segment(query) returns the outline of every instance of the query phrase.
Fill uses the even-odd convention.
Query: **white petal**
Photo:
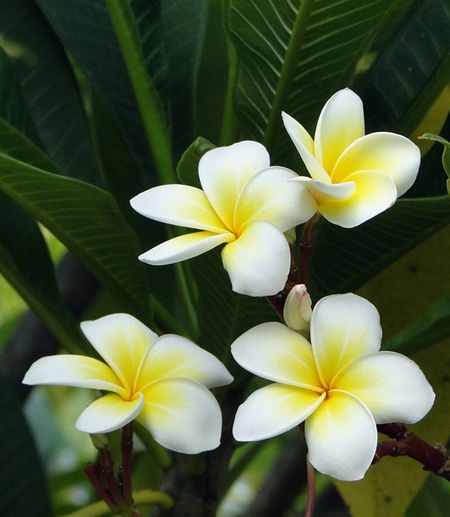
[[[322,392],[320,381],[315,364],[310,343],[301,335],[278,322],[267,322],[252,328],[237,338],[231,346],[231,352],[235,360],[245,369],[261,377],[278,382],[295,386],[308,388]]]
[[[80,431],[87,432],[91,434],[112,432],[123,427],[137,417],[143,408],[144,398],[142,394],[138,394],[138,397],[131,401],[124,400],[120,397],[114,394],[108,394],[92,402],[82,413],[76,422],[76,426]]]
[[[410,424],[418,421],[426,415],[433,405],[435,395],[431,386],[416,363],[405,356],[392,352],[379,352],[359,359],[343,370],[332,384],[340,389],[350,392],[363,402],[368,407],[377,423],[401,422]]]
[[[355,185],[355,190],[352,196],[340,202],[325,202],[320,205],[318,210],[326,219],[335,224],[345,228],[352,228],[361,224],[377,215],[392,206],[397,197],[397,192],[394,183],[391,178],[383,173],[374,171],[360,171],[347,176],[346,180]]]
[[[235,226],[237,230],[245,224],[251,221],[264,220],[276,226],[280,231],[284,232],[310,219],[316,211],[316,204],[303,184],[296,182],[288,181],[298,177],[296,173],[286,168],[280,167],[270,167],[254,176],[243,189],[237,203],[235,215]]]
[[[224,230],[224,225],[215,213],[203,191],[195,187],[173,184],[175,185],[164,185],[152,188],[139,194],[129,201],[134,210],[149,218],[160,222],[192,228],[216,232],[220,232]]]
[[[317,204],[320,205],[325,203],[345,200],[351,197],[355,191],[355,183],[351,181],[342,183],[333,184],[320,181],[312,180],[310,178],[302,177],[298,177],[290,181],[295,182],[300,182],[304,184]]]
[[[216,247],[225,242],[228,242],[235,237],[229,233],[222,233],[218,234],[205,231],[201,231],[176,237],[165,242],[140,255],[139,260],[148,264],[155,265],[165,265],[174,263],[193,258]]]
[[[417,146],[408,139],[400,135],[386,132],[380,132],[367,135],[355,141],[339,158],[332,173],[333,182],[343,181],[350,173],[362,170],[368,170],[381,171],[392,179],[396,186],[398,196],[400,196],[410,188],[416,179],[420,163],[420,152]]]
[[[301,157],[308,171],[313,179],[329,183],[330,181],[330,176],[324,169],[318,160],[314,155],[314,147],[313,140],[303,126],[288,114],[283,111],[282,116],[284,125],[289,135]]]
[[[252,141],[243,141],[229,146],[212,149],[203,155],[199,163],[199,178],[204,191],[209,201],[220,218],[231,230],[233,226],[235,204],[243,187],[254,175],[270,165],[270,159],[267,151],[263,145]]]
[[[351,90],[347,88],[336,92],[327,102],[321,112],[317,125],[314,140],[315,154],[317,158],[322,164],[325,170],[330,172],[332,171],[336,161],[344,150],[353,142],[364,135],[365,131],[364,126],[364,120],[363,105],[361,99]]]
[[[377,447],[377,431],[375,423],[369,411],[360,401],[348,394],[335,391],[331,391],[326,399],[307,420],[305,426],[305,434],[308,447],[308,456],[311,463],[319,472],[344,481],[354,481],[362,478],[372,462]]]
[[[313,351],[318,369],[324,384],[328,386],[336,374],[343,368],[355,359],[369,354],[378,351],[380,347],[382,334],[378,312],[374,305],[360,296],[349,293],[340,295],[331,295],[323,298],[316,305],[313,311],[311,322],[311,339]]]
[[[140,367],[148,351],[157,338],[156,334],[134,317],[128,314],[118,313],[105,316],[93,321],[86,321],[81,323],[81,329],[87,338],[93,346],[117,375],[124,387],[132,391]]]
[[[222,252],[223,264],[231,279],[232,288],[235,292],[252,296],[269,296],[275,294],[284,288],[288,276],[290,265],[290,252],[288,242],[282,233],[272,225],[264,221],[256,221],[246,226],[243,232],[237,240],[225,246]]]
[[[139,419],[149,429],[156,441],[165,447],[174,451],[189,454],[194,454],[209,450],[215,449],[220,443],[222,420],[220,408],[214,397],[203,385],[184,379],[166,379],[151,385],[144,391],[145,405]]]
[[[126,397],[126,392],[121,385],[120,381],[111,368],[99,360],[89,357],[78,355],[57,355],[44,357],[33,363],[27,372],[22,382],[28,385],[55,385],[88,388],[111,391]]]
[[[237,410],[233,427],[233,434],[236,440],[243,441],[254,441],[266,439],[283,433],[300,424],[321,404],[325,397],[325,393],[321,394],[313,391],[282,384],[272,384],[254,392]]]
[[[144,386],[151,382],[167,378],[185,378],[204,385],[208,388],[227,385],[232,382],[233,378],[223,364],[213,355],[186,338],[176,335],[168,334],[159,338],[148,355],[141,370],[139,382],[139,386]]]

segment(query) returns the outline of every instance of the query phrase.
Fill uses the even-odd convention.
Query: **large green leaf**
[[[113,114],[120,128],[123,137],[130,149],[133,156],[143,171],[149,174],[152,166],[144,128],[124,62],[103,0],[79,0],[75,2],[68,0],[38,0],[38,4],[66,48],[87,77],[105,104]],[[142,48],[153,83],[159,92],[165,91],[167,67],[163,52],[160,28],[160,1],[131,0],[130,4],[134,12],[141,38]]]
[[[392,11],[397,13],[410,2],[402,0],[376,0],[368,3],[357,0],[304,0],[300,2],[264,0],[230,0],[229,27],[240,58],[240,74],[237,88],[236,103],[243,136],[262,141],[270,147],[280,144],[281,110],[285,110],[303,123],[307,128],[311,126],[320,109],[331,93],[346,85],[352,74],[356,63],[370,42],[390,18]]]
[[[63,171],[72,176],[92,181],[98,181],[88,129],[77,85],[65,53],[40,12],[33,2],[26,0],[4,0],[2,4],[2,15],[0,19],[0,30],[2,34],[0,45],[10,58],[14,66],[22,87],[26,103],[43,146]]]
[[[414,130],[438,94],[448,83],[450,71],[450,6],[446,0],[420,0],[415,2],[403,18],[399,28],[382,50],[370,70],[356,86],[363,99],[367,113],[366,122],[369,130],[395,129],[407,134]]]
[[[450,222],[450,198],[446,196],[431,198],[399,200],[392,208],[369,221],[353,229],[345,229],[331,224],[325,221],[320,221],[314,245],[311,262],[310,289],[316,299],[331,293],[343,292],[356,289],[397,258],[436,232]]]
[[[123,305],[126,310],[145,320],[148,318],[148,294],[144,266],[137,260],[138,248],[136,236],[125,223],[114,201],[109,194],[98,188],[78,180],[46,172],[40,169],[4,155],[0,155],[0,190],[16,201],[44,225],[80,259]]]
[[[0,482],[3,489],[0,494],[0,514],[4,517],[17,517],[21,516],[40,517],[52,515],[45,480],[45,474],[37,454],[31,434],[21,410],[19,401],[14,394],[12,389],[5,380],[0,379],[0,409],[2,416],[2,424],[0,428],[0,460],[2,467],[0,471]]]

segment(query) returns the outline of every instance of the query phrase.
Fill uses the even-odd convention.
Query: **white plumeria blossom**
[[[232,355],[242,367],[259,376],[274,382],[256,391],[237,409],[233,430],[234,437],[240,441],[255,441],[269,438],[285,432],[305,421],[305,432],[310,463],[320,472],[341,480],[351,481],[361,479],[372,462],[377,445],[377,424],[394,422],[415,423],[431,409],[435,396],[433,390],[420,369],[412,360],[396,352],[379,351],[382,333],[377,310],[370,302],[356,295],[350,294],[326,296],[315,305],[311,321],[311,344],[300,334],[277,322],[264,323],[251,329],[238,338],[232,345]]]
[[[303,284],[296,284],[290,291],[285,301],[283,312],[283,319],[288,327],[299,332],[307,334],[309,333],[310,322],[312,313],[312,301],[305,285]]]
[[[81,324],[82,331],[105,362],[90,357],[78,355],[60,355],[44,357],[35,362],[26,373],[23,383],[33,385],[42,384],[89,388],[110,392],[92,402],[81,414],[76,423],[77,429],[90,433],[107,433],[121,428],[136,418],[148,429],[156,441],[168,449],[187,454],[194,454],[216,448],[220,443],[222,420],[220,407],[208,388],[229,384],[233,379],[222,363],[211,354],[184,337],[168,334],[160,337],[131,315],[118,313],[105,316],[93,321],[86,321]]]
[[[223,244],[222,259],[224,267],[229,274],[234,291],[252,296],[271,296],[282,290],[286,282],[290,266],[290,252],[288,243],[283,233],[308,220],[315,212],[315,204],[303,185],[289,182],[298,175],[288,169],[281,167],[270,167],[269,154],[263,145],[252,141],[244,141],[235,144],[210,150],[199,161],[199,178],[203,190],[188,185],[164,185],[149,189],[130,200],[131,206],[142,215],[161,222],[192,228],[200,231],[179,236],[161,244],[141,255],[139,259],[151,265],[165,265],[192,258]]]
[[[415,181],[420,163],[420,152],[418,147],[407,138],[397,134],[386,132],[378,132],[365,135],[363,105],[359,96],[349,89],[343,89],[334,94],[325,105],[319,117],[313,140],[302,125],[286,113],[282,114],[284,125],[299,153],[311,177],[300,177],[296,180],[305,184],[317,203],[317,209],[326,219],[335,224],[347,228],[355,227],[389,208],[397,198],[407,191]]]

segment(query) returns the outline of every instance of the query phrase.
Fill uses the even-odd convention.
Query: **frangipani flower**
[[[234,291],[252,296],[265,296],[274,295],[284,287],[289,272],[290,262],[289,244],[282,233],[311,218],[315,211],[315,205],[303,185],[287,182],[297,176],[293,171],[280,167],[269,167],[269,156],[264,146],[256,142],[244,141],[225,147],[209,150],[201,159],[199,165],[199,177],[203,190],[185,185],[163,185],[148,190],[134,197],[130,202],[135,210],[145,216],[158,221],[196,229],[201,231],[176,237],[157,246],[139,257],[144,262],[155,265],[171,264],[197,256],[222,244],[226,244],[222,251],[223,264],[230,277]]]
[[[283,318],[287,326],[292,329],[305,334],[309,333],[310,322],[312,313],[312,303],[311,298],[304,284],[296,284],[290,291],[285,301],[283,312]]]
[[[377,444],[377,424],[394,422],[415,423],[430,410],[434,400],[434,393],[423,373],[413,361],[399,353],[379,351],[382,333],[377,310],[370,302],[353,294],[325,296],[314,308],[311,321],[311,345],[304,337],[279,322],[264,323],[251,329],[238,338],[232,345],[232,355],[241,366],[254,374],[275,382],[256,391],[238,408],[233,429],[234,438],[241,441],[254,441],[269,438],[285,432],[305,421],[305,434],[311,463],[319,472],[347,481],[361,479],[372,462]]]
[[[363,106],[360,98],[351,89],[343,89],[332,96],[325,105],[319,117],[314,137],[314,141],[302,125],[286,113],[282,114],[285,127],[312,178],[300,177],[296,179],[305,184],[317,203],[317,210],[330,222],[346,228],[355,227],[390,207],[396,199],[409,189],[415,181],[420,163],[420,151],[416,145],[403,136],[387,132],[378,132],[365,135]]]
[[[81,327],[83,332],[105,362],[89,357],[78,355],[58,355],[41,358],[30,367],[23,380],[25,384],[60,385],[95,389],[109,392],[89,405],[78,418],[76,426],[79,430],[91,433],[106,433],[119,429],[135,419],[145,425],[158,443],[169,449],[179,452],[192,454],[216,448],[220,442],[222,417],[218,402],[207,388],[229,384],[233,379],[222,363],[211,354],[187,339],[176,335],[164,335],[160,337],[129,314],[112,314],[93,321],[82,322]]]

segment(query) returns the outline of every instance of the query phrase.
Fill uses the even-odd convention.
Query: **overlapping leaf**
[[[119,212],[116,204],[109,194],[89,184],[59,175],[52,174],[4,155],[0,155],[0,190],[16,201],[42,223],[86,265],[123,305],[124,309],[145,320],[148,318],[146,279],[144,268],[137,260],[138,249],[136,236],[126,224]]]
[[[432,198],[399,200],[392,208],[373,219],[353,229],[344,229],[324,221],[320,223],[314,244],[311,267],[310,288],[316,299],[331,293],[338,293],[356,289],[397,258],[450,222],[450,198],[446,196]]]

